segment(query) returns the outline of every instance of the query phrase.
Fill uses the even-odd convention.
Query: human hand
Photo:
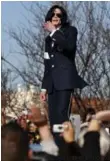
[[[110,121],[110,110],[104,110],[106,111],[101,111],[96,113],[96,116],[95,116],[97,120],[104,121]]]
[[[89,124],[88,129],[88,131],[98,131],[99,133],[100,129],[100,124],[98,120],[94,119],[93,118]]]
[[[64,130],[62,134],[61,132],[61,136],[63,136],[64,140],[68,143],[73,142],[75,139],[75,130],[72,125],[70,121],[67,121],[63,123],[64,127]]]
[[[54,25],[49,21],[48,20],[45,24],[44,22],[43,28],[44,26],[44,29],[50,32],[51,32],[56,29]]]
[[[41,102],[46,101],[47,97],[47,92],[42,91],[40,94],[40,100],[43,101]]]
[[[45,126],[40,126],[39,129],[39,131],[41,139],[47,141],[51,139],[53,140],[53,137],[48,124],[43,125]]]

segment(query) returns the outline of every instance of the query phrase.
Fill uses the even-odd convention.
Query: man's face
[[[60,9],[56,8],[53,13],[52,19],[51,23],[52,21],[52,23],[55,27],[59,27],[61,24],[61,18],[62,14]]]

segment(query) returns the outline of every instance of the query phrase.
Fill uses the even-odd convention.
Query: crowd
[[[58,136],[63,138],[65,142],[65,146],[59,148],[55,143],[50,127],[49,123],[44,110],[44,114],[36,105],[32,105],[28,110],[28,114],[24,113],[17,119],[12,120],[2,126],[1,131],[1,160],[4,161],[24,161],[28,160],[39,161],[49,161],[53,160],[58,161],[70,161],[68,160],[75,161],[110,161],[110,135],[109,133],[104,126],[104,124],[110,121],[110,111],[103,111],[96,113],[92,108],[88,109],[85,115],[85,119],[82,122],[80,129],[80,133],[77,140],[75,140],[75,132],[77,127],[74,127],[70,120],[68,121],[63,123],[64,127],[63,131]],[[40,115],[39,111],[41,111]]]

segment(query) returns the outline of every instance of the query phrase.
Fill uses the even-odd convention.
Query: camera
[[[62,133],[64,131],[64,127],[68,127],[65,125],[60,124],[57,124],[53,125],[53,132],[58,133]]]

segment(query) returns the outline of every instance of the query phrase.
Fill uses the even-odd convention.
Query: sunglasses
[[[57,16],[59,18],[63,17],[62,16],[62,14],[58,13],[52,13],[52,17]]]

